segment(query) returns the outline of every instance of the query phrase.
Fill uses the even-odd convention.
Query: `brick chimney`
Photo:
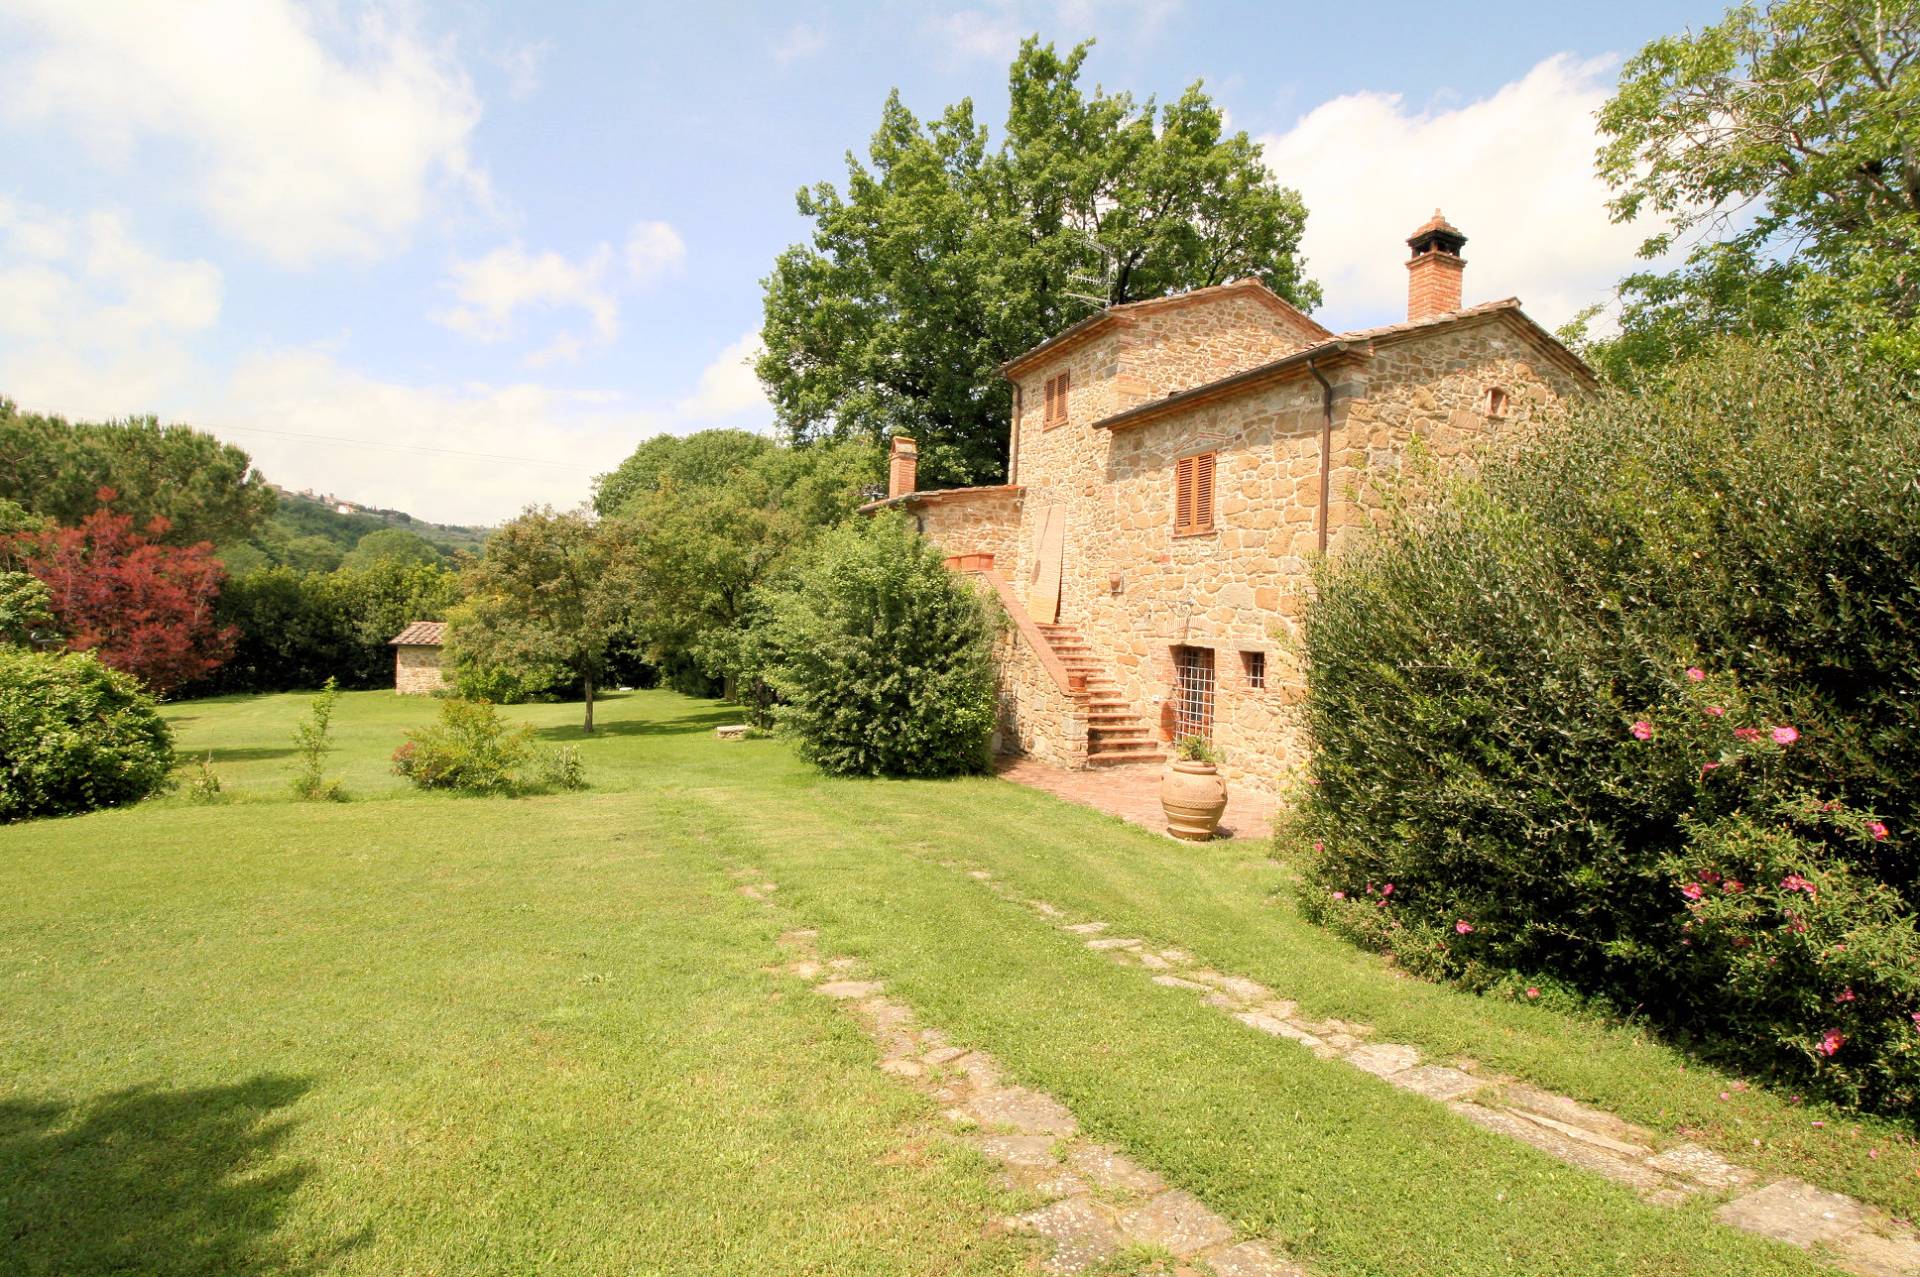
[[[891,439],[888,498],[896,498],[915,491],[917,479],[917,448],[914,439],[902,436],[895,436]]]
[[[1459,253],[1467,238],[1447,221],[1437,207],[1432,217],[1407,240],[1413,256],[1409,260],[1408,320],[1416,320],[1460,310],[1462,303],[1462,276],[1465,264]]]

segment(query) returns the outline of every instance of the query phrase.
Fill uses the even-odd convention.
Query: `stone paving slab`
[[[1723,1205],[1715,1214],[1723,1223],[1801,1247],[1834,1241],[1865,1224],[1865,1214],[1859,1202],[1842,1194],[1827,1192],[1795,1178],[1775,1182]]]
[[[1693,1143],[1682,1143],[1646,1160],[1648,1165],[1664,1173],[1679,1177],[1708,1188],[1724,1189],[1742,1187],[1757,1177],[1753,1172],[1733,1164],[1713,1151]]]
[[[829,982],[816,986],[817,991],[825,996],[840,1000],[854,1000],[870,997],[879,992],[883,986],[875,982],[862,981],[838,980]]]
[[[1510,1082],[1503,1087],[1499,1100],[1503,1106],[1543,1117],[1617,1145],[1623,1145],[1644,1156],[1657,1140],[1653,1132],[1598,1109],[1524,1083]]]
[[[1088,806],[1164,835],[1167,821],[1159,800],[1162,765],[1130,766],[1071,771],[1027,758],[1003,761],[997,769],[1001,778],[1084,806]],[[1216,838],[1268,840],[1279,804],[1273,797],[1228,782],[1229,803]]]
[[[1475,1124],[1526,1143],[1564,1162],[1593,1172],[1631,1188],[1651,1200],[1672,1201],[1684,1193],[1675,1182],[1633,1159],[1578,1141],[1512,1112],[1488,1108],[1473,1102],[1459,1100],[1448,1103],[1448,1108]]]
[[[1010,1220],[1008,1226],[1014,1230],[1036,1234],[1053,1244],[1053,1255],[1043,1266],[1044,1271],[1062,1274],[1080,1273],[1103,1263],[1118,1254],[1124,1243],[1119,1231],[1104,1211],[1083,1197],[1070,1197]]]
[[[1144,1196],[1163,1192],[1168,1186],[1157,1173],[1140,1166],[1122,1153],[1105,1145],[1083,1143],[1077,1145],[1069,1152],[1067,1160],[1069,1167],[1095,1187],[1109,1192]]]
[[[1233,1228],[1189,1193],[1174,1188],[1121,1215],[1120,1224],[1126,1234],[1147,1244],[1160,1247],[1181,1259],[1232,1240]]]
[[[1070,1111],[1050,1096],[1021,1087],[1008,1087],[979,1094],[965,1107],[974,1120],[986,1127],[1008,1126],[1021,1133],[1057,1136],[1070,1136],[1078,1132],[1078,1124]]]
[[[1384,1078],[1411,1068],[1420,1063],[1420,1052],[1412,1046],[1389,1043],[1377,1043],[1357,1046],[1351,1049],[1346,1057],[1348,1063],[1367,1072]]]
[[[1432,1065],[1423,1065],[1388,1075],[1386,1079],[1394,1085],[1438,1101],[1452,1100],[1479,1090],[1488,1085],[1486,1081],[1456,1068]]]
[[[1863,1277],[1913,1277],[1920,1272],[1920,1239],[1911,1235],[1897,1239],[1866,1232],[1856,1232],[1834,1242],[1831,1248],[1842,1266]]]

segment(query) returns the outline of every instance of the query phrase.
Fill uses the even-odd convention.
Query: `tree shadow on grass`
[[[266,760],[292,756],[297,752],[293,746],[280,747],[218,747],[203,751],[187,751],[185,756],[192,762],[195,756],[205,759],[209,754],[213,763],[230,763]]]
[[[736,707],[724,706],[690,715],[678,716],[670,720],[630,719],[597,722],[592,737],[586,737],[579,723],[538,728],[534,735],[543,740],[579,741],[608,737],[661,736],[695,735],[710,731],[716,726],[744,722],[743,711]]]
[[[0,1102],[0,1249],[9,1275],[132,1273],[178,1275],[298,1274],[315,1271],[355,1241],[296,1255],[276,1234],[282,1214],[311,1170],[276,1157],[292,1126],[291,1119],[276,1115],[311,1088],[307,1079],[262,1075],[235,1085],[182,1090],[135,1089],[106,1094],[77,1105]]]

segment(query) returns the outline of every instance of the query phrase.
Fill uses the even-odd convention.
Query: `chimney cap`
[[[917,454],[917,446],[915,441],[912,437],[901,435],[893,435],[890,441],[890,454],[894,455],[903,454]]]
[[[1456,255],[1467,241],[1467,237],[1449,222],[1437,206],[1431,218],[1417,229],[1406,241],[1416,256],[1433,251],[1438,251]]]

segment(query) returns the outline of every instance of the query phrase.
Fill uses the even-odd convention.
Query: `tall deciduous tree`
[[[97,493],[99,506],[76,527],[54,527],[35,533],[16,534],[15,552],[23,566],[46,586],[52,612],[72,651],[91,651],[107,666],[132,674],[160,695],[210,672],[230,653],[235,631],[216,622],[214,605],[224,573],[206,541],[183,547],[162,543],[169,529],[164,518],[153,518],[143,530],[135,530],[133,516],[113,513],[114,490],[105,487]]]
[[[1687,356],[1722,331],[1761,333],[1811,325],[1867,338],[1909,365],[1920,364],[1920,42],[1920,4],[1874,0],[1782,0],[1732,8],[1719,24],[1652,42],[1624,67],[1618,92],[1599,113],[1607,139],[1598,166],[1616,193],[1610,207],[1618,221],[1654,213],[1672,228],[1647,240],[1645,256],[1664,254],[1678,241],[1692,244],[1679,271],[1633,275],[1621,286],[1625,309],[1621,338],[1594,348],[1601,364],[1622,373]]]
[[[456,627],[455,642],[468,648],[488,650],[522,660],[542,660],[561,665],[584,683],[584,729],[592,733],[595,686],[606,669],[610,645],[625,631],[634,608],[629,541],[617,524],[600,521],[584,510],[558,513],[547,507],[530,508],[489,537],[482,556],[470,573],[468,606]]]
[[[890,94],[864,164],[849,154],[845,193],[824,182],[798,193],[798,210],[816,224],[810,243],[783,252],[765,283],[764,354],[756,366],[784,428],[796,439],[917,437],[923,478],[935,484],[991,481],[1004,470],[1010,397],[997,365],[1104,306],[1252,276],[1304,307],[1318,302],[1319,288],[1305,278],[1298,248],[1306,214],[1298,193],[1279,184],[1262,162],[1260,147],[1243,132],[1226,134],[1220,113],[1197,83],[1170,105],[1080,87],[1088,43],[1062,56],[1035,38],[1025,41],[1010,71],[1011,102],[1004,139],[993,149],[969,99],[924,124]]]
[[[94,511],[96,490],[111,486],[118,494],[119,508],[142,525],[157,517],[168,521],[167,542],[175,545],[242,540],[273,511],[276,496],[242,449],[182,425],[161,426],[153,417],[106,423],[71,423],[59,417],[20,412],[11,401],[0,399],[0,499],[11,499],[29,511],[72,527]]]

